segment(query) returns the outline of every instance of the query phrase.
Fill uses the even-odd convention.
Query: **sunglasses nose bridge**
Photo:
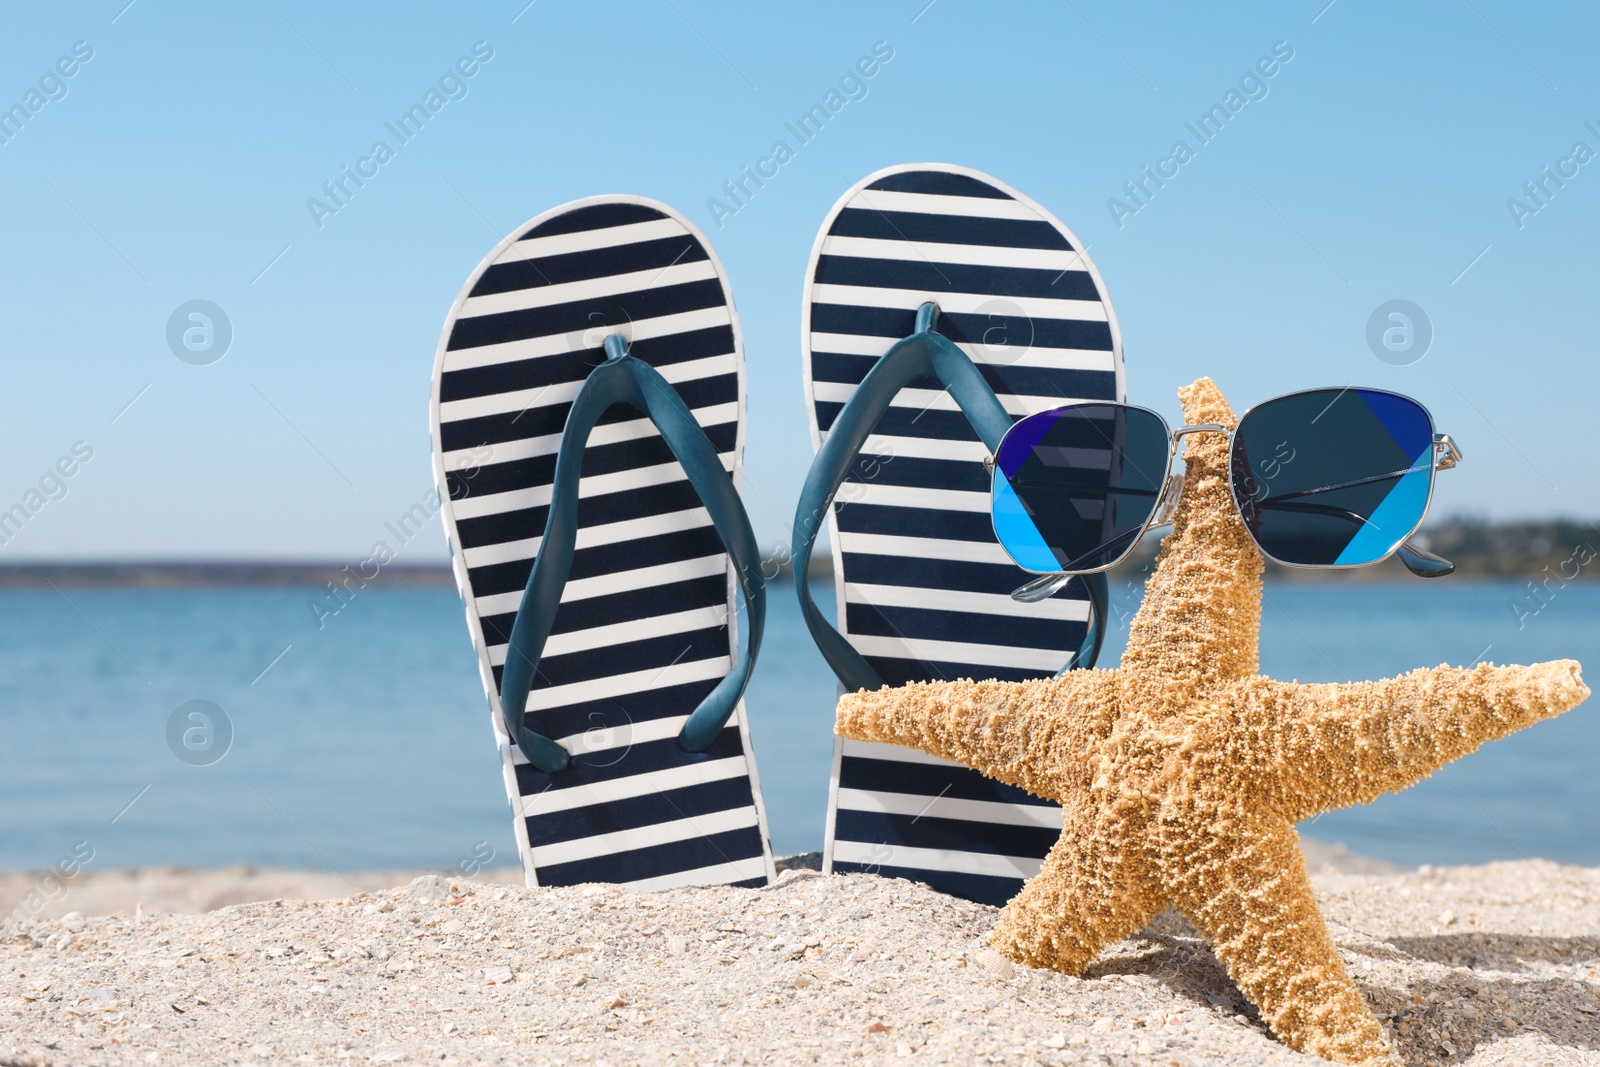
[[[1220,424],[1195,424],[1180,427],[1173,431],[1172,435],[1174,442],[1181,440],[1185,436],[1197,433],[1213,432],[1230,433],[1230,428]]]

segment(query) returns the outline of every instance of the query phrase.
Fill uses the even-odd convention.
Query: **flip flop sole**
[[[432,408],[433,458],[453,564],[503,760],[516,834],[530,886],[612,881],[644,889],[713,884],[763,885],[774,875],[743,703],[707,752],[687,754],[676,741],[685,719],[730,669],[737,646],[737,607],[725,550],[695,490],[652,423],[631,407],[618,405],[601,418],[583,453],[574,562],[526,707],[529,727],[560,742],[574,757],[568,769],[549,775],[529,764],[504,730],[499,687],[507,644],[548,516],[556,456],[568,410],[588,374],[603,361],[604,336],[619,332],[635,357],[654,366],[681,395],[737,484],[744,437],[745,379],[738,321],[722,266],[697,228],[668,206],[637,197],[609,196],[576,201],[540,215],[498,246],[471,276],[451,310],[436,359]]]
[[[950,165],[920,164],[880,170],[845,193],[824,222],[813,250],[802,313],[805,386],[815,448],[873,362],[914,328],[916,309],[927,300],[940,305],[938,329],[970,356],[1014,419],[1077,399],[1122,399],[1125,395],[1119,329],[1099,276],[1074,235],[1041,206],[985,174]],[[1008,594],[1029,579],[996,543],[989,514],[989,478],[981,463],[987,452],[953,401],[932,379],[903,388],[866,443],[829,516],[840,631],[889,684],[966,677],[1020,680],[1056,674],[1080,646],[1089,609],[1077,584],[1038,604],[1017,604]],[[1060,808],[965,768],[898,746],[841,741],[835,745],[824,869],[907,877],[973,900],[1004,904],[1034,872],[1060,833]]]

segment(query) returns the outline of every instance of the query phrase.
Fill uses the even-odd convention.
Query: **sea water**
[[[98,869],[160,864],[219,866],[232,864],[350,870],[389,867],[451,868],[516,862],[499,762],[459,599],[448,589],[386,589],[374,584],[332,616],[310,610],[312,589],[50,589],[0,593],[0,869],[45,868],[87,843]],[[1573,584],[1531,601],[1522,583],[1447,580],[1398,584],[1281,584],[1268,586],[1263,612],[1262,668],[1271,677],[1309,681],[1375,680],[1422,666],[1578,658],[1600,679],[1600,585]],[[1471,862],[1537,856],[1570,863],[1600,864],[1600,701],[1490,745],[1409,790],[1365,807],[1327,814],[1301,827],[1309,835],[1403,864]],[[787,585],[773,585],[765,646],[747,700],[774,848],[780,854],[819,849],[823,840],[836,683],[812,645]],[[1115,665],[1141,590],[1115,586],[1111,630],[1101,665]]]

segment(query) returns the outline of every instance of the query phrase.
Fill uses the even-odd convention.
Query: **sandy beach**
[[[609,886],[524,890],[516,871],[487,871],[472,879],[398,871],[345,875],[238,870],[83,873],[53,914],[4,921],[1,1064],[302,1063],[771,1063],[1314,1064],[1275,1042],[1190,928],[1170,913],[1105,954],[1082,979],[1015,966],[983,947],[998,912],[901,881],[791,869],[766,890],[707,889],[644,896]],[[1533,861],[1403,871],[1314,844],[1308,850],[1318,893],[1343,956],[1410,1064],[1600,1064],[1600,870]],[[0,876],[0,890],[14,900],[31,875]]]

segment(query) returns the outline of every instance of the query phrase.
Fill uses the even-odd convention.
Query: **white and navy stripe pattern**
[[[737,650],[737,616],[726,553],[696,492],[656,428],[634,408],[618,405],[600,420],[584,454],[574,564],[525,709],[530,727],[558,741],[574,756],[570,768],[549,776],[528,763],[504,730],[498,691],[508,640],[547,518],[556,454],[569,408],[589,372],[603,361],[604,336],[617,332],[679,391],[737,483],[745,414],[743,355],[737,319],[722,267],[697,229],[669,207],[643,198],[612,196],[574,202],[540,216],[499,246],[468,280],[446,323],[435,369],[432,416],[434,464],[458,584],[489,701],[529,885],[620,882],[642,889],[725,883],[762,886],[772,877],[772,863],[743,704],[707,752],[686,754],[676,740],[686,718],[729,670]]]
[[[941,308],[938,329],[971,357],[1014,419],[1079,399],[1121,400],[1124,395],[1120,335],[1100,278],[1075,237],[1043,208],[986,175],[950,165],[923,164],[882,170],[851,189],[828,215],[814,248],[801,324],[813,442],[817,447],[868,369],[894,342],[912,333],[917,307],[931,299]],[[888,683],[961,678],[1020,680],[1053,675],[1068,662],[1084,635],[1088,606],[1078,582],[1038,605],[1018,604],[1008,594],[1031,577],[1013,564],[992,534],[984,448],[953,401],[933,379],[904,388],[866,443],[829,516],[841,631]],[[1061,830],[1058,807],[965,768],[896,746],[843,741],[836,744],[825,859],[834,872],[865,871],[910,878],[970,899],[1003,904],[1034,873]]]

